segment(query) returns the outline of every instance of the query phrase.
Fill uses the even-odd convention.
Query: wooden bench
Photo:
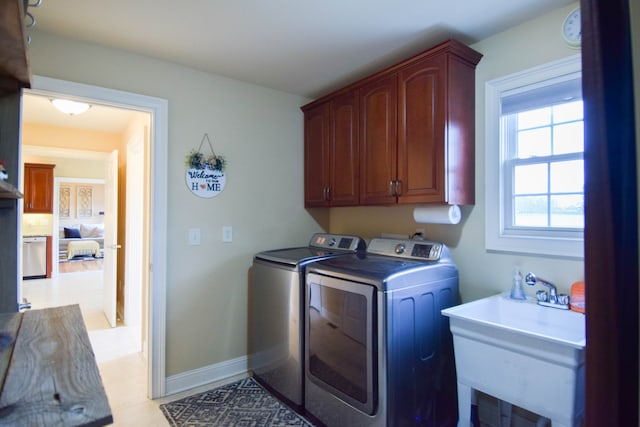
[[[78,305],[42,309],[23,312],[0,314],[0,425],[33,426],[101,426],[113,423],[112,415],[83,319]]]

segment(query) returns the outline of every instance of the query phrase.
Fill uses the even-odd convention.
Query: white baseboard
[[[175,375],[166,378],[165,391],[166,396],[201,386],[207,384],[217,382],[234,376],[243,375],[248,375],[248,371],[247,356],[240,357]]]

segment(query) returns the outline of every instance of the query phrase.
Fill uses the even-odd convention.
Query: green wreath
[[[193,148],[186,158],[186,165],[188,168],[201,169],[210,169],[219,171],[223,174],[227,164],[226,160],[223,156],[214,154],[208,157],[205,157],[204,154],[194,149]]]

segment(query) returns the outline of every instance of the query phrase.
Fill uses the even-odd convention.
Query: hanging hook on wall
[[[25,29],[33,29],[36,25],[36,20],[33,14],[29,12],[29,8],[37,8],[41,6],[43,0],[34,0],[32,3],[28,0],[23,0],[24,9],[25,13]],[[27,35],[26,41],[29,46],[31,41],[31,36]]]
[[[186,163],[187,167],[200,169],[209,168],[213,170],[217,170],[224,174],[227,162],[224,156],[216,154],[207,133],[205,133],[197,150],[193,149],[191,150],[186,159]],[[201,150],[206,140],[211,152],[211,156],[206,156]]]

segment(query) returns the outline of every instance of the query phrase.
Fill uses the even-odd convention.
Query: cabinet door
[[[328,205],[327,191],[329,184],[329,103],[324,103],[304,112],[305,118],[304,133],[305,139],[304,158],[305,174],[305,207],[319,207]]]
[[[396,164],[397,88],[397,76],[393,74],[374,81],[360,88],[360,204],[396,204],[396,198],[393,187],[397,176]]]
[[[53,213],[53,183],[54,179],[53,172],[54,165],[25,164],[25,190],[24,213]]]
[[[331,206],[356,206],[359,202],[359,178],[358,115],[358,91],[353,91],[334,99],[331,104],[330,167],[330,182],[329,197]]]
[[[440,55],[435,57],[427,58],[411,66],[404,68],[399,72],[398,115],[398,157],[399,203],[420,203],[441,202],[445,201],[445,136],[446,56]]]

